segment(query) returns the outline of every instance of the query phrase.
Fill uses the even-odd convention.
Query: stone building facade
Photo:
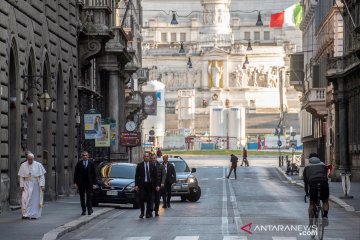
[[[272,1],[227,1],[204,0],[194,1],[143,1],[144,16],[143,33],[143,64],[151,70],[149,76],[151,80],[158,80],[165,84],[166,124],[166,134],[179,133],[179,129],[190,129],[190,134],[203,135],[209,133],[211,107],[220,106],[224,108],[239,107],[244,107],[249,115],[256,114],[259,120],[256,124],[248,124],[247,135],[256,138],[260,135],[273,133],[279,122],[281,108],[287,113],[297,115],[299,108],[298,94],[289,84],[289,79],[286,73],[289,69],[289,54],[301,49],[301,33],[296,27],[287,27],[275,29],[269,27],[270,15],[283,10],[297,1],[288,1],[286,5]],[[187,111],[190,106],[182,106],[181,96],[182,90],[194,90],[194,105],[193,116],[183,120],[181,111]],[[284,123],[289,129],[290,125],[299,132],[299,121]],[[260,11],[264,26],[256,26]],[[175,16],[178,24],[170,24]],[[252,49],[248,48],[249,43]]]
[[[41,1],[12,1],[0,0],[0,67],[1,145],[0,149],[1,159],[0,210],[6,210],[11,205],[17,205],[21,201],[17,174],[21,162],[25,160],[25,150],[31,151],[46,169],[46,187],[45,196],[47,200],[55,199],[61,195],[69,195],[73,190],[73,170],[82,151],[87,150],[94,160],[139,161],[142,147],[135,147],[132,152],[120,145],[119,137],[127,119],[135,121],[139,127],[146,115],[142,113],[142,102],[139,86],[147,80],[147,70],[141,68],[141,33],[140,29],[141,5],[140,1],[94,0],[77,1],[73,0]],[[110,148],[96,148],[93,140],[86,140],[84,136],[84,114],[94,108],[108,121],[116,122],[115,144]],[[37,98],[46,90],[52,98],[52,111],[40,113]]]
[[[76,147],[75,108],[77,95],[78,67],[77,36],[77,13],[75,0],[43,1],[12,1],[0,0],[0,66],[1,138],[0,148],[1,160],[0,164],[1,174],[0,197],[0,209],[7,209],[9,205],[19,204],[20,194],[17,175],[20,164],[24,159],[24,151],[29,149],[44,166],[47,172],[46,177],[46,198],[51,199],[58,195],[67,194],[72,184],[73,168],[76,162]],[[37,103],[37,97],[46,90],[53,99],[51,112],[40,112]]]
[[[333,108],[332,107],[333,117],[335,122],[334,131],[334,138],[335,146],[332,151],[334,156],[335,173],[337,177],[344,172],[350,172],[352,180],[360,181],[360,128],[358,122],[360,114],[360,32],[360,2],[355,0],[343,1],[344,6],[342,11],[344,22],[344,33],[343,56],[337,56],[329,57],[327,68],[327,78],[329,82],[333,87],[332,95],[331,99]]]

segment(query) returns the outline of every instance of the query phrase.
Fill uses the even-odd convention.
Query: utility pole
[[[284,121],[284,117],[283,100],[283,69],[285,68],[279,68],[279,88],[280,106],[280,119],[277,128],[278,141],[279,159],[279,167],[284,164],[283,163],[281,153],[281,146],[282,144],[280,139],[281,131],[282,130],[283,130]]]

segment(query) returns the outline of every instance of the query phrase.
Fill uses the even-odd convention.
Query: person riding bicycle
[[[309,163],[304,169],[303,175],[305,188],[305,192],[307,196],[310,196],[310,200],[308,212],[309,212],[310,225],[314,224],[312,221],[314,216],[315,204],[318,199],[318,184],[320,184],[320,199],[323,203],[324,214],[323,212],[323,221],[325,225],[328,225],[329,198],[329,189],[327,171],[328,173],[327,167],[324,163],[320,161],[319,155],[316,153],[309,153]]]

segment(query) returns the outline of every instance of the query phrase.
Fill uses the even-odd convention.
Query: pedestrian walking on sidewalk
[[[42,212],[43,202],[43,193],[45,189],[45,178],[44,174],[47,173],[41,163],[34,161],[34,153],[28,152],[26,156],[27,161],[23,162],[21,165],[18,173],[20,182],[20,186],[22,194],[21,203],[22,219],[36,219],[40,217]]]
[[[97,187],[96,184],[97,180],[96,179],[95,166],[93,161],[89,160],[89,153],[86,151],[82,151],[82,160],[78,162],[75,168],[74,178],[74,182],[79,191],[80,199],[82,210],[82,215],[86,215],[86,207],[89,215],[93,214],[92,204],[93,190]],[[86,196],[86,203],[85,200],[85,194]]]
[[[174,166],[168,162],[168,155],[164,155],[163,158],[163,163],[166,173],[165,187],[164,188],[162,192],[163,206],[161,207],[166,208],[170,208],[171,206],[170,202],[171,196],[171,188],[174,183],[176,183],[176,174]]]
[[[155,210],[155,216],[159,216],[158,212],[159,210],[160,201],[161,191],[163,190],[165,182],[166,176],[166,174],[164,166],[157,161],[157,155],[155,154],[151,154],[151,161],[154,165],[156,169],[157,179],[160,179],[160,189],[154,189],[153,194],[153,203],[152,208],[154,212]]]
[[[135,188],[138,193],[139,200],[141,212],[139,218],[143,218],[145,211],[145,201],[146,203],[146,218],[152,217],[152,194],[155,189],[159,191],[160,189],[160,179],[158,182],[156,170],[155,165],[149,162],[150,158],[150,152],[145,152],[143,156],[144,161],[139,163],[136,168],[135,179]]]
[[[244,146],[243,151],[243,153],[242,157],[243,157],[241,165],[242,167],[245,162],[245,166],[248,167],[249,165],[249,163],[247,157],[248,157],[247,150],[245,148]]]
[[[228,179],[230,176],[232,171],[234,171],[235,179],[237,179],[236,169],[237,167],[238,157],[233,154],[229,155],[232,157],[230,159],[231,163],[231,167],[229,173],[227,177]]]

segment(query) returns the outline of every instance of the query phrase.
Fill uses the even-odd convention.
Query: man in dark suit
[[[159,216],[158,212],[159,210],[161,189],[165,188],[164,187],[165,182],[166,178],[166,173],[163,165],[161,164],[157,161],[157,155],[155,154],[151,154],[150,159],[151,157],[151,161],[154,165],[156,169],[157,177],[157,179],[160,179],[160,190],[155,190],[153,193],[153,204],[154,208],[153,209],[155,212],[155,216]]]
[[[166,208],[171,207],[170,203],[171,195],[171,187],[176,181],[176,174],[174,166],[168,162],[168,155],[164,155],[163,158],[163,164],[165,169],[166,175],[165,185],[164,187],[162,196],[163,200],[163,206],[161,207]]]
[[[82,160],[78,162],[75,168],[74,178],[74,182],[77,187],[79,191],[82,210],[82,215],[86,215],[86,207],[88,211],[88,215],[91,215],[93,213],[92,204],[93,189],[97,188],[96,187],[96,178],[95,167],[94,163],[90,160],[89,159],[89,155],[87,151],[83,151],[82,154]],[[86,205],[85,202],[85,194],[86,196]]]
[[[147,202],[146,207],[146,218],[152,217],[152,194],[155,189],[158,191],[160,190],[160,181],[157,177],[156,168],[150,161],[149,163],[150,156],[150,152],[145,152],[143,156],[144,161],[139,163],[136,168],[135,179],[135,188],[138,193],[141,212],[139,218],[143,218],[145,210],[144,202]]]

